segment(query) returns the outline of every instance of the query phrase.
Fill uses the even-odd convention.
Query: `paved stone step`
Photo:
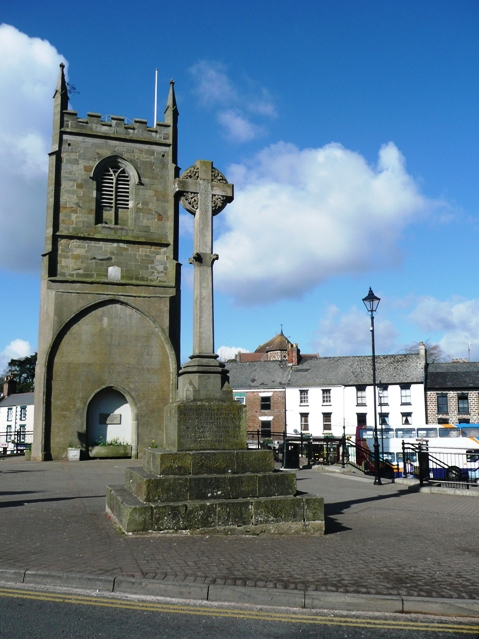
[[[274,453],[270,450],[246,450],[200,451],[173,452],[159,449],[149,448],[145,450],[144,468],[158,475],[206,475],[232,473],[232,474],[273,472],[274,467]]]
[[[183,531],[194,532],[211,531],[229,534],[254,534],[269,533],[288,534],[305,533],[324,534],[324,502],[322,498],[307,494],[291,496],[229,500],[221,499],[168,503],[144,503],[134,495],[124,486],[107,486],[107,510],[114,517],[125,532],[132,533],[155,531],[160,532],[174,532]]]
[[[190,500],[217,499],[231,499],[252,498],[295,495],[296,491],[296,475],[292,472],[280,472],[235,474],[231,473],[223,474],[187,476],[159,476],[144,469],[136,467],[126,469],[125,476],[126,487],[143,502],[180,502]]]

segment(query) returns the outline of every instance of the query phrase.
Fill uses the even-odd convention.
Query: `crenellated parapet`
[[[99,113],[91,112],[87,112],[87,118],[79,118],[77,112],[72,110],[65,110],[63,113],[63,126],[62,128],[65,133],[103,137],[107,136],[123,140],[129,140],[137,142],[143,142],[170,145],[172,141],[171,125],[166,122],[157,122],[155,127],[149,127],[146,119],[135,118],[131,124],[124,116],[110,115],[112,116],[103,116]]]

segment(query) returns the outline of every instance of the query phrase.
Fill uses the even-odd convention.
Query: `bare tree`
[[[430,340],[426,340],[423,342],[426,349],[426,355],[428,363],[434,363],[449,362],[451,359],[451,357],[445,353],[439,344],[433,344]],[[418,352],[421,342],[412,342],[404,347],[400,352],[408,354],[413,354]]]

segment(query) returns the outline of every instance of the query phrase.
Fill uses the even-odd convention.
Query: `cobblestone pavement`
[[[409,492],[403,484],[374,485],[372,479],[357,475],[302,470],[298,472],[298,490],[323,495],[326,505],[326,533],[325,537],[303,536],[266,536],[262,537],[163,535],[128,536],[119,532],[105,513],[105,485],[123,483],[124,467],[142,464],[136,461],[99,460],[77,463],[60,462],[38,463],[6,458],[0,460],[0,568],[31,569],[216,584],[257,586],[289,589],[304,588],[321,591],[408,596],[479,599],[477,568],[479,564],[479,543],[477,537],[479,518],[479,498]]]

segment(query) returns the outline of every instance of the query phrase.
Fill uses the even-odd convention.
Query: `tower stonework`
[[[165,112],[165,121],[149,129],[144,119],[126,123],[123,117],[113,116],[106,122],[96,113],[88,113],[84,120],[68,109],[68,94],[62,65],[54,97],[53,143],[49,161],[46,244],[42,260],[41,306],[35,398],[35,421],[32,460],[62,459],[70,446],[80,447],[85,457],[97,438],[126,440],[134,458],[154,441],[161,445],[164,440],[164,408],[176,399],[180,333],[180,266],[178,262],[178,204],[173,191],[177,174],[177,108],[172,82]]]

